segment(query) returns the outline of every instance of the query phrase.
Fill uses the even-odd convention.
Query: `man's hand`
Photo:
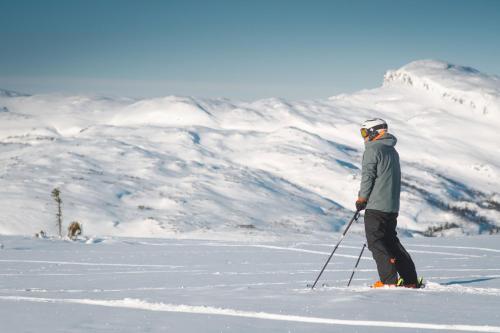
[[[358,198],[355,204],[357,211],[361,211],[365,209],[367,205],[367,199],[363,198]]]

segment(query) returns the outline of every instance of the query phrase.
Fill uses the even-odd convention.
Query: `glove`
[[[363,198],[358,198],[358,199],[355,204],[357,211],[361,211],[365,209],[367,205],[367,200]]]

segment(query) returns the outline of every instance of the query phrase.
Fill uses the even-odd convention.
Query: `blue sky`
[[[254,99],[274,96],[295,99],[322,98],[341,93],[380,86],[385,70],[399,67],[413,60],[432,58],[470,66],[491,74],[500,74],[500,1],[435,0],[431,1],[314,1],[249,0],[217,1],[124,1],[78,1],[74,0],[14,1],[0,0],[0,88],[33,92],[85,93],[147,97],[175,94],[184,95]]]

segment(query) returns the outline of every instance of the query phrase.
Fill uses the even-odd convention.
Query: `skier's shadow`
[[[468,284],[473,283],[486,281],[491,280],[498,279],[498,277],[491,277],[489,278],[480,278],[471,280],[455,281],[451,281],[441,284],[443,285],[447,285],[464,284]]]

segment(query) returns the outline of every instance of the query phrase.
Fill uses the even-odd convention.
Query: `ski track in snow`
[[[50,303],[78,304],[98,306],[166,312],[183,313],[201,315],[213,315],[237,317],[254,319],[298,322],[303,323],[345,326],[378,327],[435,330],[463,331],[472,332],[496,332],[500,333],[500,326],[489,326],[454,324],[437,324],[418,322],[377,321],[351,320],[302,316],[261,312],[245,311],[226,308],[220,308],[208,306],[198,306],[178,304],[158,303],[153,303],[138,299],[134,299],[128,298],[117,300],[79,299],[64,299],[11,296],[0,296],[0,300],[10,301],[27,302]]]
[[[182,266],[165,265],[151,264],[133,264],[111,263],[103,263],[81,262],[57,261],[53,261],[31,260],[18,260],[4,259],[0,259],[0,262],[10,262],[25,263],[44,264],[67,265],[90,266],[106,266],[129,267],[145,267],[168,268],[181,268]]]
[[[478,247],[457,246],[434,245],[423,245],[413,244],[412,247],[417,247],[436,248],[440,248],[457,249],[476,250],[489,252],[500,253],[500,250],[490,248]]]
[[[484,251],[489,252],[500,253],[500,250],[491,248],[479,247],[460,246],[440,245],[417,244],[413,244],[409,246],[409,248],[414,247],[436,248],[459,249],[471,250]],[[333,245],[331,244],[317,243],[319,244],[304,242],[297,243],[297,245],[315,246],[326,247],[330,247]],[[343,244],[339,247],[355,249],[359,249],[359,246],[355,246],[345,245]]]
[[[313,250],[294,247],[287,247],[271,245],[255,244],[235,244],[213,243],[207,243],[203,246],[224,247],[253,247],[258,248],[279,250],[286,251],[299,252],[324,255],[329,255],[330,252],[319,251]],[[416,253],[438,254],[442,254],[452,256],[468,258],[478,258],[482,255],[465,254],[459,253],[445,252],[435,251],[413,250],[408,250],[409,252]],[[140,242],[141,245],[168,246],[177,246],[171,244],[167,245],[162,243],[156,243]],[[356,258],[359,256],[353,255],[349,255],[336,253],[336,256],[340,257],[349,258]],[[346,246],[342,245],[338,248],[344,248],[359,249],[359,247],[351,246]],[[332,244],[329,245],[325,244],[319,244],[323,246],[329,246],[330,248],[334,248]],[[367,260],[372,258],[366,257],[362,257],[362,259]],[[479,249],[478,247],[473,249]]]
[[[17,292],[40,293],[111,293],[118,292],[141,291],[150,291],[173,290],[199,290],[215,288],[242,287],[265,286],[299,284],[306,284],[309,280],[303,280],[301,281],[273,282],[263,283],[242,283],[224,284],[202,285],[204,286],[188,287],[184,286],[178,287],[147,287],[131,288],[109,289],[51,289],[53,290],[36,288],[14,289],[0,289],[0,292],[8,293],[9,292]]]

